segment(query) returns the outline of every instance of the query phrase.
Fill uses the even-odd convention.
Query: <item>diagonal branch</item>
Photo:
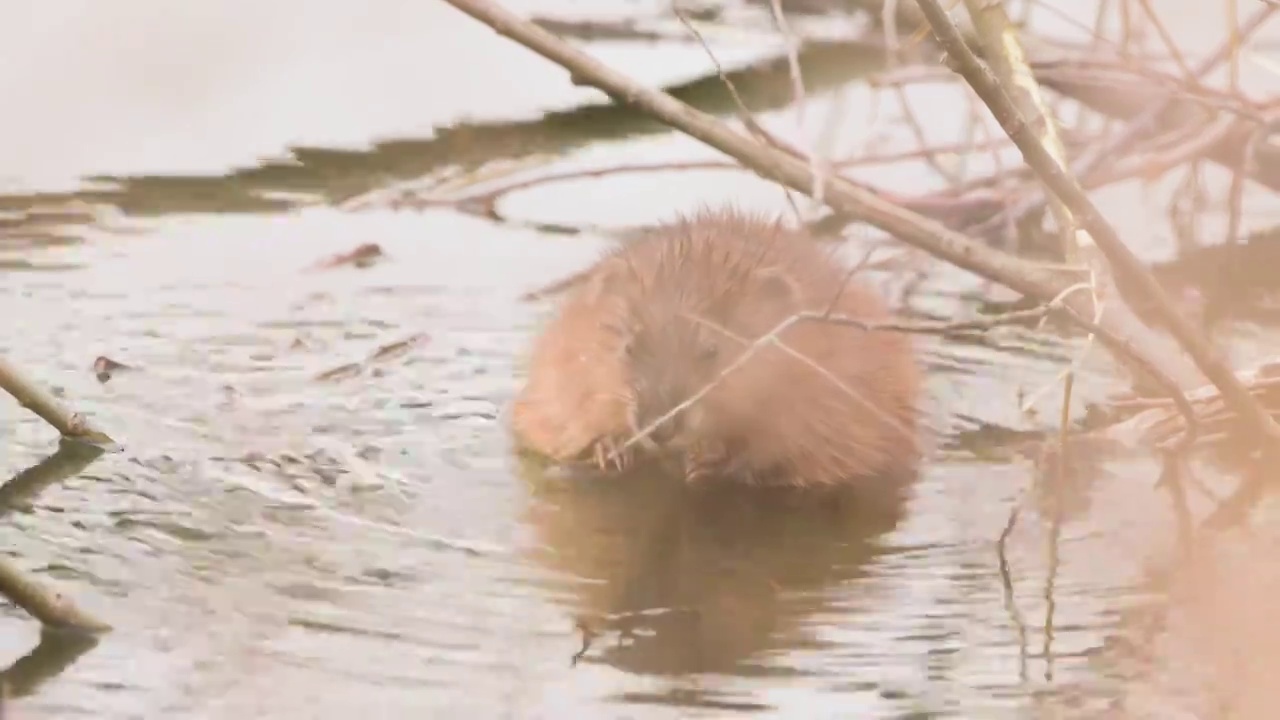
[[[703,113],[661,91],[648,89],[491,0],[446,0],[449,4],[509,38],[568,70],[575,82],[597,88],[618,102],[627,104],[732,157],[759,174],[811,195],[816,182],[808,162],[764,145],[729,128],[713,116]],[[837,212],[859,218],[911,245],[984,278],[1044,303],[1049,303],[1077,281],[1068,274],[1056,273],[975,241],[968,236],[904,208],[835,174],[825,180],[823,200]],[[1168,358],[1136,356],[1132,344],[1109,327],[1099,337],[1122,362],[1145,369],[1158,366],[1154,380],[1167,394],[1180,395],[1180,383],[1172,379]],[[1092,316],[1091,308],[1072,297],[1066,302],[1069,319],[1079,324]]]
[[[29,409],[56,429],[65,437],[82,440],[93,444],[113,445],[114,441],[109,436],[92,426],[84,416],[67,410],[58,400],[21,373],[17,368],[0,356],[0,389],[10,394],[23,406]]]

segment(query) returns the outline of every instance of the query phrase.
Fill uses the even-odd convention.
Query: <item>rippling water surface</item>
[[[522,375],[522,350],[549,308],[519,296],[582,267],[628,227],[727,200],[784,212],[782,192],[752,176],[718,170],[628,174],[545,185],[503,199],[497,221],[438,202],[396,203],[406,189],[469,187],[483,174],[554,172],[619,163],[717,159],[710,150],[621,111],[574,109],[601,98],[440,2],[385,0],[364,5],[128,2],[114,8],[69,0],[40,6],[0,3],[4,43],[0,244],[0,351],[106,427],[125,447],[26,502],[6,504],[0,540],[8,555],[116,626],[95,648],[45,636],[16,609],[0,614],[0,651],[18,717],[484,717],[1193,717],[1225,712],[1218,695],[1235,697],[1237,717],[1258,717],[1273,699],[1264,672],[1280,655],[1261,599],[1274,594],[1265,538],[1209,549],[1184,567],[1167,570],[1172,525],[1155,458],[1115,459],[1069,489],[1057,541],[1029,463],[973,430],[1050,428],[1059,409],[1052,392],[1033,417],[1018,411],[1018,397],[1049,384],[1078,350],[1078,342],[1011,330],[989,345],[925,341],[936,448],[901,522],[887,531],[856,518],[724,504],[700,511],[663,490],[565,485],[520,467],[511,456],[504,415]],[[728,116],[701,47],[686,42],[662,4],[541,1],[508,6],[562,22],[643,17],[674,40],[588,43],[606,62]],[[857,76],[883,60],[878,52],[843,50],[812,54],[810,118],[869,99]],[[0,475],[15,474],[54,451],[50,429],[11,403],[0,401]],[[1171,258],[1171,244],[1142,188],[1120,187],[1099,201],[1150,259]],[[911,310],[942,316],[968,311],[984,289],[967,276],[939,271],[912,295]],[[708,36],[729,71],[780,52],[776,37],[752,24]],[[751,95],[765,122],[795,133],[786,79]],[[1116,386],[1114,368],[1096,351],[1087,358],[1076,393],[1093,401]],[[1276,334],[1259,322],[1233,327],[1238,357],[1274,352]],[[371,266],[316,270],[317,260],[375,242],[385,255]],[[870,175],[898,190],[934,181],[909,164]],[[1009,539],[1006,575],[994,545],[1015,505],[1025,508]],[[958,95],[939,87],[914,96],[924,107],[952,107]],[[1183,2],[1172,28],[1197,28],[1200,3]],[[100,383],[91,366],[99,355],[129,366]],[[858,152],[863,115],[854,111],[843,149]],[[929,129],[954,134],[961,120],[935,111]],[[890,296],[901,296],[905,272],[878,274]],[[908,130],[889,124],[881,141],[911,142]],[[869,240],[856,231],[846,251],[856,260]]]

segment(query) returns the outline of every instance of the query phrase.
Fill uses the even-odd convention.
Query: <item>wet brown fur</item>
[[[823,247],[775,222],[733,210],[704,211],[662,227],[606,255],[570,290],[557,314],[534,343],[528,380],[513,406],[512,425],[518,444],[559,462],[592,458],[600,463],[637,430],[717,378],[754,341],[797,312],[827,310],[874,324],[892,319],[880,298],[870,289],[848,278],[849,270]],[[828,376],[773,345],[765,344],[744,364],[724,377],[661,435],[665,455],[677,457],[690,481],[717,478],[753,484],[834,487],[876,476],[910,476],[919,455],[916,420],[920,377],[909,335],[827,323],[805,322],[787,328],[778,339],[828,372]]]

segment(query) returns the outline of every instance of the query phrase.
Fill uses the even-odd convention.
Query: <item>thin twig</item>
[[[1017,631],[1019,648],[1019,678],[1025,682],[1027,678],[1027,661],[1028,657],[1027,642],[1028,633],[1025,621],[1017,605],[1007,551],[1008,541],[1016,527],[1021,512],[1022,496],[1014,499],[1007,521],[996,544],[998,562],[1005,608]]]
[[[1170,55],[1188,81],[1195,81],[1195,73],[1187,63],[1172,36],[1153,8],[1150,0],[1140,0],[1139,3],[1148,19],[1160,37]]]
[[[1046,682],[1053,683],[1053,662],[1052,645],[1054,637],[1054,623],[1056,607],[1056,598],[1055,587],[1060,565],[1060,547],[1064,513],[1063,500],[1060,487],[1050,488],[1050,494],[1053,499],[1050,521],[1050,531],[1047,541],[1048,565],[1044,589],[1045,613],[1042,648],[1041,652],[1045,662],[1045,671],[1044,678]],[[1065,478],[1059,477],[1059,487]]]
[[[1010,95],[1015,107],[1026,117],[1039,117],[1033,129],[1039,142],[1060,165],[1067,165],[1066,147],[1061,138],[1057,121],[1044,101],[1038,85],[1025,59],[1025,54],[1012,22],[1001,3],[985,3],[980,0],[965,0],[978,40],[983,46],[991,68]],[[1090,269],[1088,280],[1091,302],[1095,308],[1095,320],[1103,313],[1100,286],[1108,287],[1110,278],[1096,257],[1085,251],[1085,246],[1093,242],[1083,231],[1078,230],[1072,212],[1061,200],[1054,198],[1049,206],[1057,224],[1064,258],[1069,262],[1087,262]],[[1075,366],[1082,363],[1095,341],[1091,333],[1081,348],[1079,356],[1063,374],[1064,382],[1060,429],[1059,480],[1065,477],[1065,447]]]
[[[671,6],[674,14],[696,39],[715,68],[718,77],[725,86],[734,102],[740,120],[749,131],[762,141],[798,158],[806,157],[800,151],[768,131],[755,119],[738,92],[736,87],[724,71],[722,66],[701,33],[674,1]],[[798,205],[784,187],[784,196],[797,221],[804,222]]]
[[[610,458],[617,462],[626,450],[648,438],[655,430],[698,402],[726,378],[741,367],[767,344],[772,344],[798,360],[806,364],[832,382],[834,386],[859,403],[866,402],[855,390],[846,386],[828,370],[779,340],[781,334],[794,325],[806,322],[815,322],[854,327],[870,332],[876,331],[934,335],[985,330],[999,326],[1043,319],[1049,313],[1060,308],[1072,290],[1085,288],[1082,284],[1068,289],[1046,306],[1003,314],[993,317],[946,323],[926,322],[870,322],[854,317],[828,312],[806,311],[791,315],[754,341],[743,338],[720,326],[700,317],[689,318],[734,338],[745,346],[744,351],[701,388],[678,404],[643,427],[635,429],[633,435],[610,453]],[[895,419],[886,415],[884,419],[909,438],[912,432],[898,424]],[[867,406],[870,411],[878,413],[878,408]]]
[[[1103,161],[1109,161],[1124,148],[1137,142],[1150,130],[1155,123],[1177,100],[1184,96],[1170,92],[1127,124],[1109,140],[1098,145],[1090,152],[1082,154],[1071,166],[1071,171],[1077,176],[1087,180],[1094,172],[1103,166]],[[1234,52],[1232,43],[1227,41],[1194,67],[1193,77],[1197,80],[1206,76]],[[1268,3],[1267,7],[1260,9],[1239,28],[1236,37],[1242,41],[1256,32],[1280,5]],[[1042,206],[1047,200],[1046,192],[1036,192],[1013,206],[1004,213],[1018,220]],[[973,230],[980,234],[986,229],[1000,226],[1005,220],[1000,217],[994,217]]]
[[[791,29],[784,12],[780,0],[771,0],[770,5],[773,17],[786,48],[788,67],[792,88],[792,103],[796,109],[797,126],[802,134],[805,128],[806,95],[799,58],[800,42]],[[818,151],[816,138],[810,145],[808,155],[812,173],[815,178],[812,200],[821,204],[825,180],[826,170]],[[797,208],[797,222],[804,222],[804,217],[800,215]]]

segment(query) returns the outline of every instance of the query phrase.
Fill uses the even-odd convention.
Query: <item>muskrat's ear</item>
[[[801,300],[801,290],[795,279],[779,268],[772,267],[758,269],[754,271],[754,278],[759,299],[782,308],[792,308]]]

